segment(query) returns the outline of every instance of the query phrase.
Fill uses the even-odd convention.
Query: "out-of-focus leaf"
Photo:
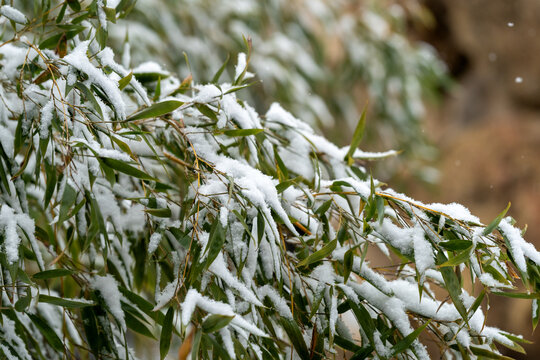
[[[170,307],[167,312],[163,323],[162,328],[160,339],[160,356],[161,360],[163,360],[169,351],[172,334],[173,326],[174,308]]]
[[[32,275],[32,278],[41,280],[44,279],[48,279],[66,276],[68,276],[74,273],[73,271],[63,268],[59,268],[61,269],[54,269],[42,271]]]
[[[221,329],[226,326],[231,322],[234,317],[235,316],[229,316],[217,314],[212,314],[206,319],[205,320],[202,325],[202,331],[205,333],[210,333],[215,332]]]

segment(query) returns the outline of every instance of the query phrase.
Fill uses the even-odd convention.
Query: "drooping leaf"
[[[161,360],[163,360],[169,351],[172,334],[173,326],[174,308],[170,307],[167,312],[165,316],[162,328],[160,339],[160,356]]]

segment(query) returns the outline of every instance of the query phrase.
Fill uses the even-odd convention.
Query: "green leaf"
[[[33,314],[27,313],[27,315],[45,338],[49,344],[57,351],[63,354],[64,348],[63,344],[61,340],[56,334],[56,333],[42,318],[38,316]]]
[[[309,360],[310,358],[309,352],[303,337],[300,329],[295,321],[291,319],[281,317],[279,321],[281,325],[287,334],[294,348],[299,356],[303,360]]]
[[[459,313],[466,322],[468,321],[467,312],[465,307],[460,297],[462,290],[459,280],[452,267],[448,266],[440,267],[440,269],[442,275],[448,292],[455,306]],[[438,255],[438,262],[446,263],[446,257],[441,250],[439,251],[437,257]]]
[[[510,201],[506,208],[486,227],[482,233],[485,236],[491,233],[499,224],[506,214],[509,209],[511,205]]]
[[[230,59],[230,55],[228,54],[226,59],[225,61],[220,68],[213,77],[211,81],[212,84],[217,84],[219,80]]]
[[[333,199],[330,199],[326,201],[320,206],[315,210],[315,214],[320,215],[322,215],[326,213],[332,204],[333,203]]]
[[[67,184],[66,185],[61,200],[59,213],[58,218],[58,223],[60,224],[69,218],[68,214],[71,207],[75,204],[77,197],[77,193],[74,188]]]
[[[228,136],[233,137],[238,137],[254,135],[260,133],[264,131],[264,129],[235,129],[231,130],[224,130],[223,133]]]
[[[160,339],[160,356],[161,360],[163,360],[169,351],[172,334],[173,326],[174,309],[171,306],[166,313],[162,328]]]
[[[464,240],[458,239],[457,240],[453,240],[445,241],[440,242],[439,245],[448,250],[455,251],[464,250],[470,248],[472,245],[472,241],[468,240]]]
[[[300,262],[299,262],[297,266],[299,267],[306,266],[313,263],[317,262],[325,258],[330,254],[333,252],[337,245],[337,238],[325,245],[324,247],[310,255],[306,258]]]
[[[371,343],[375,342],[374,341],[373,335],[376,329],[374,321],[369,313],[361,303],[357,304],[353,302],[350,298],[347,302],[354,314],[359,325],[364,331],[370,342]]]
[[[67,3],[74,12],[79,12],[81,10],[81,6],[78,0],[67,0]]]
[[[506,292],[502,292],[492,291],[494,292],[490,292],[495,295],[513,298],[526,299],[540,299],[540,294],[536,293],[526,293]]]
[[[226,238],[225,235],[225,231],[219,220],[215,220],[210,232],[208,243],[205,250],[208,254],[205,266],[209,267],[218,255],[222,249]]]
[[[470,346],[469,348],[473,354],[487,359],[508,360],[512,360],[512,358],[502,355],[493,352],[487,349],[474,346]]]
[[[133,75],[133,72],[130,72],[130,73],[121,79],[120,79],[118,83],[119,85],[119,89],[122,90],[129,84],[132,79]]]
[[[362,348],[356,344],[336,334],[334,338],[334,344],[342,348],[343,349],[354,353],[361,350]]]
[[[19,298],[19,299],[15,304],[15,310],[19,312],[21,312],[25,311],[28,306],[29,306],[32,299],[32,297],[28,294],[28,290],[27,293],[25,296]]]
[[[59,269],[55,269],[42,271],[32,275],[32,278],[37,280],[48,279],[66,276],[73,274],[74,272],[70,270],[63,268]]]
[[[409,348],[410,348],[411,344],[416,340],[422,331],[428,326],[431,321],[432,320],[430,320],[425,323],[412,332],[397,343],[395,344],[391,350],[391,356],[394,356],[401,353]]]
[[[151,215],[158,217],[167,218],[171,217],[172,212],[171,211],[169,208],[162,208],[158,209],[145,209],[145,212]]]
[[[174,100],[165,101],[158,103],[154,104],[135,114],[130,117],[126,120],[131,121],[158,117],[169,113],[175,110],[185,103],[180,101]]]
[[[218,119],[215,111],[205,104],[195,104],[195,107],[205,116],[211,119],[212,121],[217,122],[218,122]]]
[[[469,318],[472,317],[480,305],[486,293],[485,289],[482,289],[481,293],[480,294],[475,300],[474,302],[468,310]]]
[[[153,319],[159,324],[162,325],[165,319],[165,315],[159,311],[153,311],[154,305],[139,295],[119,285],[120,292],[133,304],[140,310]]]
[[[94,303],[90,303],[81,301],[73,300],[69,300],[62,298],[50,296],[48,295],[40,294],[39,297],[39,302],[52,304],[53,305],[61,306],[67,308],[81,308],[95,305]]]
[[[352,157],[355,151],[360,144],[363,137],[365,126],[366,121],[367,105],[363,111],[361,115],[360,119],[353,134],[353,137],[348,151],[344,159],[351,163],[352,163]]]
[[[352,270],[354,255],[353,249],[348,249],[350,250],[347,250],[344,256],[344,260],[343,264],[344,268],[344,276],[343,274],[344,280],[344,284],[346,284]]]
[[[470,247],[454,256],[442,264],[439,265],[439,267],[453,267],[462,263],[469,260],[472,249],[472,244]]]
[[[128,311],[124,311],[126,326],[132,330],[147,337],[155,339],[155,338],[151,331],[140,321]]]
[[[100,160],[108,166],[113,169],[126,174],[140,179],[147,180],[156,180],[155,178],[140,170],[132,166],[127,164],[126,162],[110,158],[101,157]]]
[[[215,332],[221,329],[226,326],[231,322],[234,317],[234,314],[233,316],[229,316],[217,314],[215,314],[208,316],[208,318],[203,322],[202,327],[202,331],[205,333],[210,333]]]

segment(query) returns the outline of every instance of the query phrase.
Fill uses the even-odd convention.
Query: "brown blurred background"
[[[510,200],[512,204],[509,214],[515,218],[520,229],[527,225],[526,239],[540,249],[540,123],[540,0],[422,0],[433,15],[433,27],[415,30],[419,37],[435,46],[447,64],[457,84],[445,95],[441,105],[431,110],[426,130],[439,149],[441,158],[436,166],[440,171],[440,182],[434,190],[410,184],[408,191],[413,197],[430,202],[459,202],[468,207],[487,224],[502,211]],[[536,343],[527,347],[527,357],[513,352],[506,352],[509,356],[525,359],[540,359],[540,330],[532,333],[530,300],[515,301],[491,297],[488,323],[519,334]]]

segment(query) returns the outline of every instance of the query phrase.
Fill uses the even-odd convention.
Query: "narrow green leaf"
[[[81,10],[81,6],[78,0],[67,0],[67,3],[74,12],[77,12]]]
[[[101,157],[100,160],[104,162],[109,167],[118,171],[137,178],[145,180],[156,180],[155,178],[140,170],[132,166],[127,164],[126,162],[110,158]]]
[[[62,298],[47,295],[41,294],[39,296],[39,302],[52,304],[53,305],[61,306],[67,308],[81,308],[95,305],[94,303],[90,303],[81,301],[73,300],[69,300]]]
[[[171,210],[168,208],[161,208],[159,209],[145,209],[145,212],[151,215],[158,217],[167,218],[171,217]]]
[[[306,344],[303,337],[300,329],[295,321],[291,319],[281,317],[279,321],[281,325],[287,334],[289,338],[300,359],[305,360],[309,360],[310,358],[309,352]]]
[[[160,356],[161,360],[163,360],[169,351],[172,334],[173,326],[174,309],[171,306],[166,313],[162,328],[160,339]]]
[[[439,268],[442,275],[448,292],[455,306],[459,313],[466,322],[468,321],[467,312],[460,297],[462,290],[459,280],[452,267],[446,266]],[[447,260],[445,256],[442,251],[439,251],[437,257],[438,262],[445,263]]]
[[[485,228],[482,234],[483,235],[485,236],[491,233],[499,224],[506,214],[509,209],[511,205],[510,201],[506,208]]]
[[[130,121],[158,117],[169,113],[175,110],[185,103],[180,101],[174,100],[169,100],[158,103],[154,104],[135,114],[131,116],[126,120]]]
[[[487,349],[474,346],[469,346],[470,349],[473,354],[487,359],[508,360],[512,360],[512,358],[502,355],[498,354]]]
[[[458,239],[457,240],[453,240],[445,241],[440,242],[439,245],[448,250],[455,251],[464,250],[470,248],[472,245],[472,241],[468,240],[464,240]]]
[[[56,333],[42,318],[38,316],[33,314],[27,313],[27,315],[45,338],[49,344],[57,351],[62,352],[64,351],[64,347],[62,342],[60,338],[56,334]]]
[[[300,262],[299,262],[297,266],[299,267],[306,266],[313,263],[317,262],[325,258],[330,254],[333,252],[337,245],[337,238],[325,245],[324,247],[310,255],[306,258]]]
[[[215,111],[213,111],[210,107],[205,104],[196,104],[195,107],[205,116],[209,118],[215,122],[218,122],[218,119]]]
[[[460,252],[442,264],[438,265],[441,267],[453,267],[462,263],[469,260],[472,249],[472,244],[470,247]]]
[[[212,84],[217,84],[218,82],[230,59],[230,55],[228,54],[226,59],[225,61],[220,68],[213,77],[211,81]]]
[[[224,130],[223,133],[228,136],[233,137],[238,137],[254,135],[260,133],[264,131],[264,129],[235,129],[231,130]]]
[[[231,322],[235,315],[231,316],[222,315],[216,314],[214,314],[209,316],[208,317],[203,323],[202,326],[202,331],[205,333],[210,333],[215,332],[221,329],[226,326]]]
[[[225,235],[225,230],[221,224],[220,220],[215,220],[210,232],[208,243],[205,250],[208,254],[205,266],[209,267],[218,255],[222,249],[226,238]]]
[[[360,119],[353,134],[353,138],[352,138],[350,146],[345,158],[348,162],[352,162],[352,155],[353,157],[355,151],[361,142],[364,132],[366,120],[367,106],[366,106],[363,111],[361,115]]]
[[[506,292],[500,292],[492,291],[494,292],[490,292],[495,295],[513,298],[528,299],[540,299],[540,294],[536,293],[526,293]]]
[[[77,199],[77,193],[74,188],[67,184],[66,183],[64,190],[61,201],[59,213],[58,218],[58,223],[60,224],[69,218],[68,214],[70,209],[75,203]]]
[[[150,338],[155,339],[155,338],[151,331],[140,321],[128,311],[124,311],[126,326],[133,331],[143,335]]]
[[[330,199],[324,202],[324,203],[315,210],[315,214],[320,215],[322,215],[326,213],[332,204],[334,200]]]
[[[364,331],[364,332],[372,344],[374,340],[373,335],[376,329],[374,321],[369,313],[361,303],[357,304],[353,302],[350,298],[347,302],[354,314],[357,321],[359,325]]]
[[[132,79],[133,75],[133,72],[130,72],[130,73],[121,79],[120,78],[118,85],[119,83],[119,89],[122,90],[129,84]]]
[[[344,276],[343,274],[344,280],[344,284],[346,284],[352,270],[354,255],[353,249],[348,249],[344,256],[344,260],[343,264],[344,268]]]
[[[479,295],[475,300],[471,306],[468,311],[469,317],[469,318],[473,316],[476,311],[481,304],[482,301],[486,293],[485,289],[482,289],[481,293]]]
[[[73,274],[74,272],[70,270],[63,268],[59,269],[55,269],[42,271],[32,275],[32,278],[37,280],[48,279],[66,276]]]
[[[362,350],[362,348],[356,344],[336,334],[334,338],[334,344],[340,347],[345,350],[355,353],[358,351]]]
[[[401,353],[410,347],[414,340],[416,340],[422,331],[428,326],[431,321],[432,320],[429,320],[408,335],[404,337],[404,338],[394,345],[391,351],[391,356],[394,356]]]

